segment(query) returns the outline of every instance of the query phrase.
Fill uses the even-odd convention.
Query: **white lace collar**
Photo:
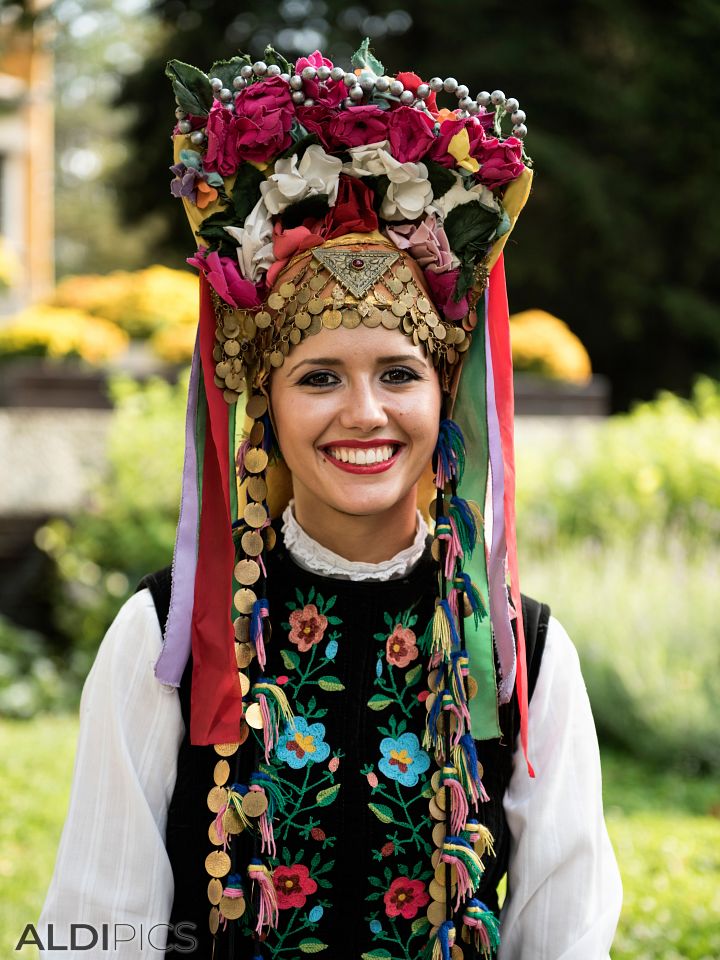
[[[417,531],[413,544],[390,559],[379,563],[354,562],[346,559],[324,547],[308,535],[298,523],[293,513],[293,501],[290,501],[282,516],[283,523],[282,532],[285,545],[293,560],[304,569],[323,575],[338,579],[357,580],[377,580],[384,581],[403,577],[414,567],[424,552],[428,533],[427,525],[421,513],[417,513]]]

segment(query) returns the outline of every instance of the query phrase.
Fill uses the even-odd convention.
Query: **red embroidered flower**
[[[390,918],[400,915],[406,919],[413,919],[420,909],[428,904],[430,899],[423,883],[418,880],[413,880],[403,877],[399,877],[394,880],[384,895],[385,911]]]
[[[327,626],[327,618],[318,612],[317,607],[313,604],[308,604],[301,610],[294,610],[289,617],[291,628],[289,635],[289,640],[296,645],[301,652],[306,652],[314,645],[321,641]]]
[[[311,831],[311,836],[314,840],[319,841],[324,841],[326,838],[326,833],[322,828],[318,827],[314,827]]]
[[[380,850],[381,857],[386,857],[390,856],[394,853],[395,849],[394,843],[391,841],[386,842]]]
[[[419,656],[415,633],[410,629],[397,625],[386,641],[386,655],[388,663],[398,667],[405,667]]]
[[[317,891],[317,883],[310,877],[308,868],[302,864],[295,864],[291,866],[277,866],[273,873],[273,881],[277,895],[278,909],[301,908],[305,906],[307,896]]]

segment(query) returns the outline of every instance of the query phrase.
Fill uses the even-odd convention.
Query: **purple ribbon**
[[[504,468],[499,421],[495,398],[494,377],[489,333],[488,310],[488,298],[486,293],[485,328],[488,440],[492,497],[492,536],[488,572],[490,615],[500,669],[501,679],[498,689],[498,699],[501,704],[510,701],[514,687],[516,670],[516,646],[509,613],[509,605],[506,581],[507,555],[504,510]]]
[[[170,607],[164,635],[163,647],[155,666],[155,675],[160,682],[178,687],[191,652],[191,631],[198,544],[199,497],[197,472],[196,423],[200,370],[199,332],[193,352],[186,413],[185,448],[180,509],[173,559]]]

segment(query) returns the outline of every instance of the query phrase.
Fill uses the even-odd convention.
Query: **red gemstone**
[[[357,270],[361,269],[364,265],[364,259],[357,257],[351,261],[351,267]]]

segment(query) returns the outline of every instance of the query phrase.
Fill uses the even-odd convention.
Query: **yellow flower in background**
[[[192,323],[176,323],[163,328],[155,333],[148,342],[154,354],[160,359],[168,363],[175,364],[187,363],[191,361],[197,330],[197,319]]]
[[[18,357],[22,356],[47,357],[56,359],[79,358],[93,364],[100,364],[111,360],[127,349],[129,338],[117,325],[103,318],[92,316],[82,311],[36,304],[11,318],[8,324],[0,328],[0,357]]]
[[[543,310],[533,309],[510,316],[513,364],[516,370],[536,373],[551,378],[578,384],[586,383],[590,379],[592,372],[590,358],[582,343],[564,322]]]

